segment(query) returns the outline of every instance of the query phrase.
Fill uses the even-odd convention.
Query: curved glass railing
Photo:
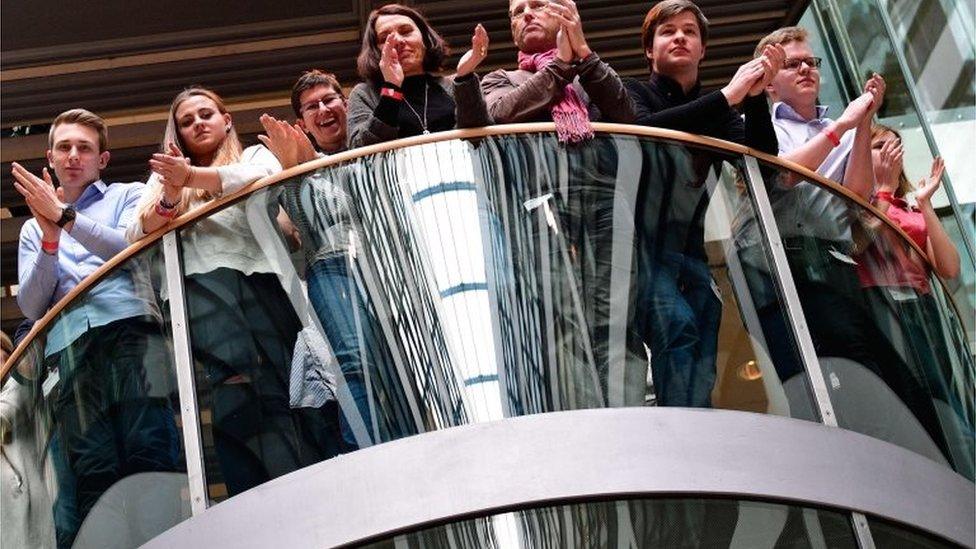
[[[9,440],[34,468],[37,509],[52,509],[41,528],[64,546],[102,543],[111,532],[128,532],[123,546],[138,544],[190,514],[281,475],[343,453],[424,432],[521,415],[599,407],[676,406],[750,411],[838,425],[908,448],[973,479],[974,368],[958,312],[917,246],[863,201],[813,173],[737,145],[664,130],[598,124],[596,138],[576,147],[558,144],[551,123],[450,132],[356,150],[296,167],[178,220],[169,228],[130,247],[42,319],[5,367],[16,373],[3,390],[19,393]],[[116,309],[132,340],[104,342],[86,309]],[[222,246],[221,231],[245,234],[254,247],[235,258]],[[98,357],[105,345],[132,347],[127,364],[107,364]]]

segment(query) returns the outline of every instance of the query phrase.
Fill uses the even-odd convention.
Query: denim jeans
[[[644,341],[651,350],[651,366],[654,386],[658,404],[668,406],[711,407],[711,394],[716,378],[717,341],[722,305],[714,287],[708,265],[698,258],[671,251],[663,251],[645,271],[649,276],[644,278],[644,287],[639,298],[637,317],[637,325]]]
[[[351,396],[367,432],[356,434],[349,420],[349,414],[354,412],[343,407],[340,419],[340,429],[343,440],[344,451],[350,451],[371,443],[372,419],[365,378],[365,369],[375,362],[377,332],[365,302],[348,272],[345,255],[337,255],[315,262],[309,269],[307,281],[309,298],[339,365],[343,380],[339,385],[340,395],[344,384]]]

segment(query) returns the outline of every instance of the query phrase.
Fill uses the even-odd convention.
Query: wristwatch
[[[66,205],[62,211],[61,217],[56,221],[56,225],[62,228],[67,224],[75,220],[77,212],[74,207],[70,205]]]

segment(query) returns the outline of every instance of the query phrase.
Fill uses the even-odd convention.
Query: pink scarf
[[[551,115],[555,124],[559,141],[564,142],[576,143],[593,137],[593,133],[590,123],[587,108],[571,84],[565,86],[562,99],[551,106]],[[543,69],[555,60],[557,53],[557,49],[552,49],[545,52],[533,54],[518,53],[519,69],[535,72]]]

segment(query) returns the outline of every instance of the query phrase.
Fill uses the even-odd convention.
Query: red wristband
[[[826,136],[831,143],[836,147],[840,145],[840,138],[833,131],[826,127],[821,133]]]
[[[882,200],[889,203],[893,203],[894,197],[891,192],[884,191],[880,191],[875,193],[876,200]]]
[[[168,208],[164,207],[161,203],[157,202],[154,209],[156,214],[167,219],[171,219],[176,216],[177,211],[176,208]]]
[[[59,241],[48,242],[41,240],[41,246],[43,251],[52,254],[57,252],[59,248]]]
[[[398,101],[401,101],[405,98],[401,92],[389,87],[382,87],[380,91],[381,96],[389,97]]]

